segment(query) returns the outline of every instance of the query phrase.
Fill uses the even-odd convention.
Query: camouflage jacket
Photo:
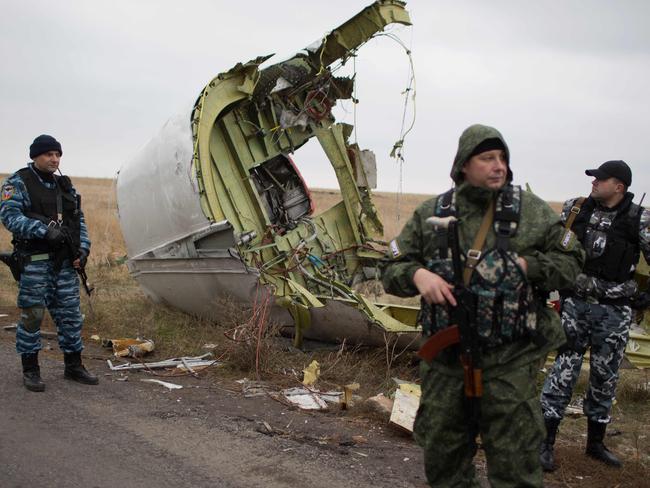
[[[573,283],[584,262],[584,250],[574,239],[566,249],[561,244],[563,229],[558,215],[542,200],[530,192],[522,191],[520,221],[516,235],[510,239],[510,249],[525,258],[528,264],[527,276],[532,285],[542,292],[563,288]],[[387,292],[399,296],[416,296],[418,292],[412,279],[416,270],[424,267],[440,246],[432,226],[425,220],[434,215],[436,199],[432,198],[418,207],[397,238],[391,244],[391,256],[382,266],[382,281]],[[482,126],[472,126],[461,137],[458,154],[452,170],[452,178],[456,183],[456,205],[459,228],[461,250],[465,252],[470,248],[484,215],[489,199],[494,198],[494,192],[471,186],[462,179],[460,169],[475,147],[487,138],[502,137],[496,130]],[[549,308],[538,297],[537,329],[547,342],[540,347],[527,339],[502,345],[488,352],[482,357],[484,373],[489,376],[496,376],[505,370],[537,360],[564,343],[565,339],[557,313]],[[436,360],[439,367],[455,375],[461,374],[458,360],[447,355]],[[484,249],[492,249],[495,245],[495,235],[492,229],[488,234]],[[512,174],[509,169],[508,181]]]
[[[632,279],[619,283],[606,280],[580,273],[576,279],[573,289],[580,296],[598,299],[605,298],[609,299],[630,298],[635,296],[639,290],[636,280]],[[646,261],[650,263],[650,209],[642,209],[640,217],[638,235],[639,248]],[[616,215],[616,211],[599,206],[594,209],[589,219],[589,227],[595,229],[608,228]],[[596,230],[587,242],[583,243],[586,250],[586,259],[589,260],[593,255],[596,248],[604,249],[607,233]],[[577,199],[576,197],[565,202],[561,213],[561,221],[565,223]],[[635,268],[638,263],[634,263]]]
[[[26,217],[24,214],[31,206],[29,195],[25,184],[18,174],[14,173],[3,182],[0,192],[0,221],[16,238],[25,239],[44,238],[47,233],[47,225],[38,220]],[[91,245],[83,213],[81,213],[80,222],[80,234],[81,242],[80,247],[89,252]],[[43,185],[50,189],[54,188],[54,183],[43,181],[35,171],[38,178]],[[33,163],[29,163],[29,167],[33,167]],[[75,192],[74,187],[71,191]]]

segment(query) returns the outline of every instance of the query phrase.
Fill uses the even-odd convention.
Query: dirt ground
[[[94,388],[65,381],[62,376],[62,360],[55,341],[47,341],[52,349],[41,352],[42,374],[47,386],[45,393],[30,393],[22,387],[19,360],[14,349],[13,334],[0,330],[0,359],[5,366],[0,374],[0,434],[0,485],[4,488],[33,487],[181,487],[320,487],[339,486],[376,487],[425,487],[421,452],[407,436],[369,419],[341,412],[311,413],[291,409],[267,396],[244,397],[237,383],[187,376],[167,380],[185,387],[171,392],[159,385],[139,381],[151,377],[145,373],[122,374],[109,372],[105,359],[111,356],[103,349],[89,343],[84,351],[86,366],[100,376],[100,385]],[[0,327],[15,321],[16,313],[5,308],[0,313],[10,313],[10,317],[0,318]]]
[[[101,377],[99,387],[82,386],[62,379],[62,359],[55,340],[45,340],[46,348],[41,354],[46,393],[29,393],[21,386],[19,361],[15,353],[12,333],[0,330],[0,359],[3,365],[0,383],[0,429],[3,441],[0,445],[0,478],[2,487],[126,487],[209,486],[232,487],[319,487],[324,486],[389,487],[425,487],[422,453],[409,436],[388,426],[383,418],[353,410],[309,413],[291,408],[264,395],[247,398],[237,382],[219,379],[218,367],[204,378],[176,377],[166,380],[182,385],[184,389],[169,391],[160,385],[139,381],[152,377],[146,373],[113,373],[105,364],[111,353],[88,341],[84,354],[86,365]],[[546,487],[650,487],[649,472],[641,461],[642,451],[624,448],[632,434],[620,420],[610,431],[619,434],[608,439],[608,444],[621,454],[626,463],[625,469],[617,470],[601,466],[585,457],[583,451],[584,419],[569,419],[564,425],[557,448],[561,469],[546,478]],[[16,309],[0,306],[0,326],[14,323],[17,318]],[[476,462],[486,487],[484,457],[479,453]],[[646,430],[636,433],[637,440],[647,447]]]

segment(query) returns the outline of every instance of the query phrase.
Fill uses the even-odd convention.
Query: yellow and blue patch
[[[15,192],[15,187],[12,185],[7,184],[2,187],[2,201],[5,201],[10,199],[14,196]]]

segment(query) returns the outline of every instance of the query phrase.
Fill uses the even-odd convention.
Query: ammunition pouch
[[[420,310],[418,316],[417,322],[421,325],[424,337],[429,337],[451,325],[450,320],[448,307],[427,303],[422,297]],[[449,282],[453,281],[453,266],[451,258],[444,259],[430,260],[427,264],[427,269],[439,275]]]
[[[484,350],[526,338],[537,342],[542,339],[537,332],[536,309],[537,299],[523,272],[516,262],[516,254],[498,249],[493,249],[482,256],[476,267],[469,287],[462,297],[456,297],[468,311],[480,345]],[[429,305],[423,299],[419,319],[425,336],[430,336],[454,324],[454,308],[447,306]],[[428,264],[428,269],[448,281],[452,281],[451,260],[431,260]]]

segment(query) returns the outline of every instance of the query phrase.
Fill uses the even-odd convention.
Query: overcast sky
[[[590,180],[583,171],[610,159],[625,159],[633,169],[633,190],[639,196],[650,189],[648,146],[650,138],[650,3],[644,0],[462,1],[411,0],[408,6],[414,26],[391,28],[412,51],[417,86],[415,127],[405,142],[402,188],[407,193],[436,193],[450,187],[449,171],[461,130],[476,122],[499,127],[511,148],[511,163],[517,183],[529,183],[538,195],[554,201],[589,192]],[[369,4],[371,0],[290,0],[256,1],[195,0],[23,1],[0,0],[0,59],[3,67],[0,82],[0,172],[13,172],[27,162],[28,145],[40,133],[52,134],[63,143],[62,170],[70,175],[111,177],[156,134],[166,120],[192,103],[204,85],[220,72],[259,55],[277,53],[268,63],[281,61],[319,38]],[[374,150],[378,159],[380,191],[399,190],[399,166],[388,154],[399,137],[409,66],[402,47],[387,37],[378,37],[362,48],[356,64],[358,84],[357,135],[360,146]],[[295,157],[309,185],[336,188],[335,177],[312,143]],[[348,102],[336,109],[341,119],[353,123],[352,105]]]

